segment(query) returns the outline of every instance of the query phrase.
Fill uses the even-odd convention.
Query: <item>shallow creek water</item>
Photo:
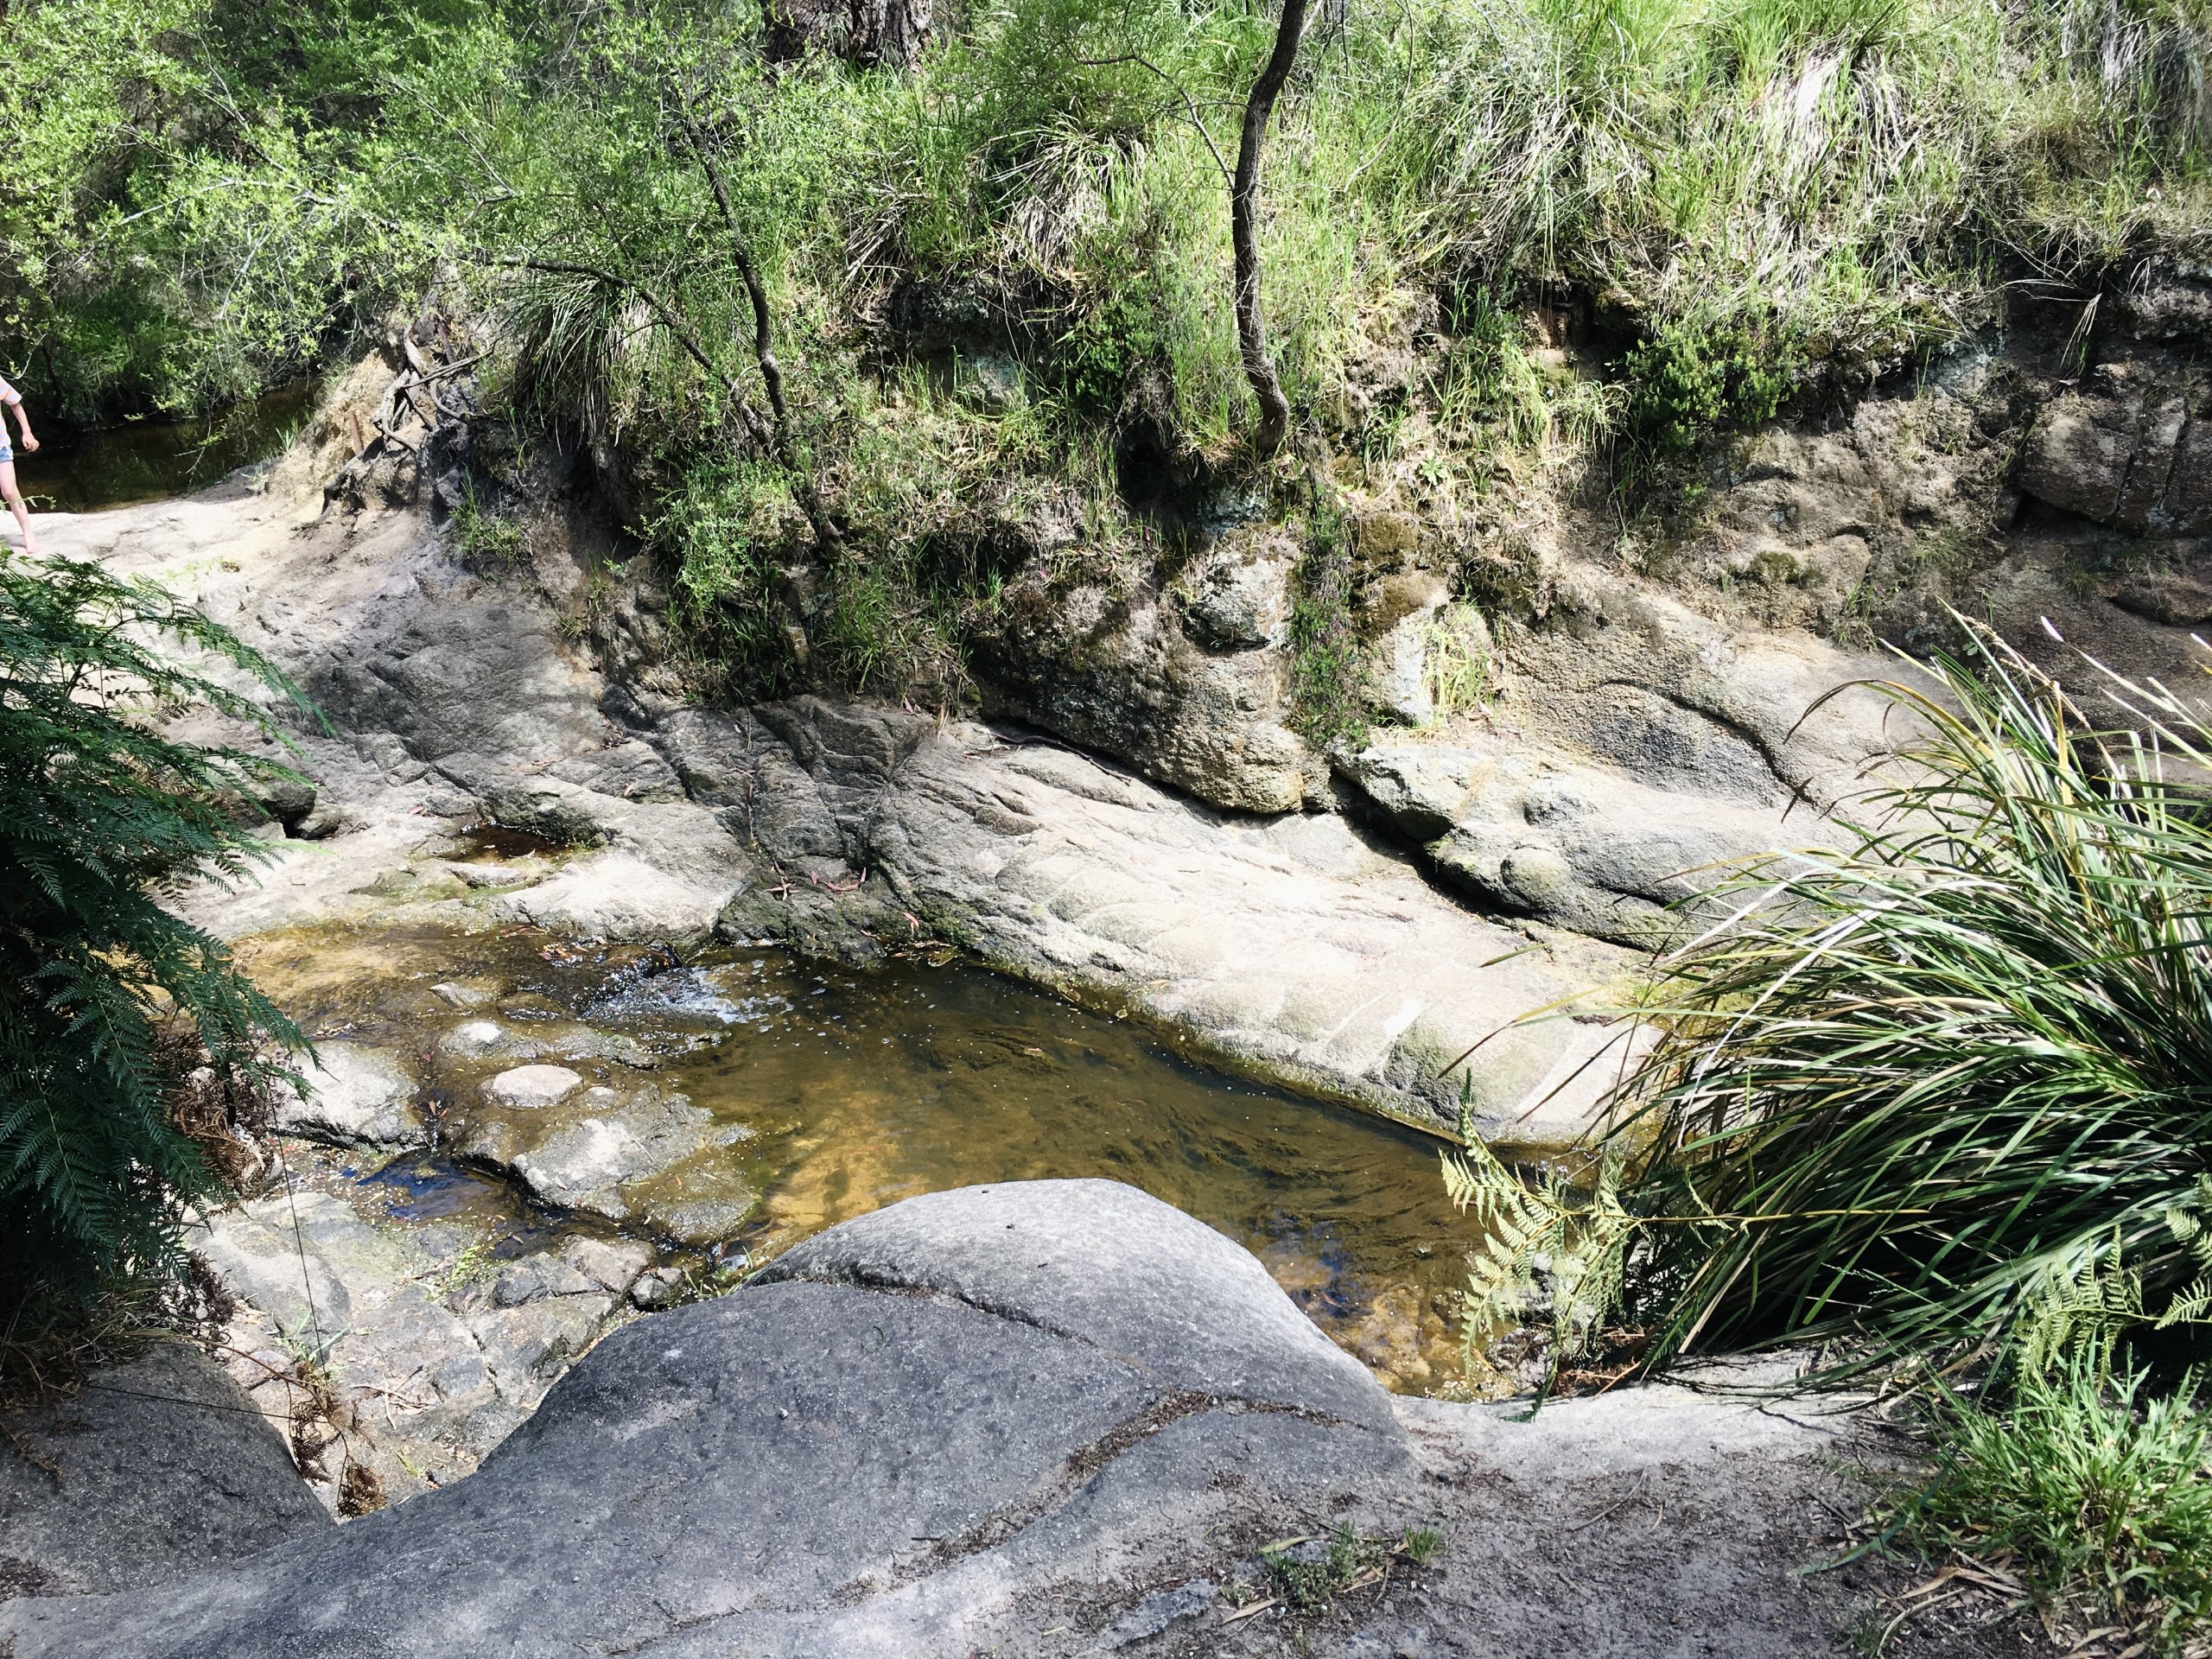
[[[41,448],[35,453],[16,449],[18,480],[35,511],[92,512],[156,500],[207,488],[236,469],[276,455],[315,408],[318,383],[302,380],[202,419],[175,422],[149,419],[75,430],[35,416],[41,427]]]
[[[428,1099],[461,1115],[482,1080],[513,1060],[455,1060],[440,1047],[463,1022],[488,1017],[516,1031],[582,1025],[641,1045],[660,1088],[679,1090],[733,1133],[718,1153],[760,1200],[733,1243],[756,1261],[830,1224],[917,1193],[997,1180],[1097,1175],[1129,1182],[1188,1211],[1250,1249],[1319,1325],[1399,1389],[1429,1392],[1457,1376],[1456,1341],[1446,1319],[1473,1232],[1443,1198],[1433,1141],[1397,1126],[1227,1075],[1185,1059],[1155,1035],[973,969],[909,962],[862,973],[801,962],[766,948],[674,963],[644,949],[579,948],[533,931],[470,934],[378,927],[275,933],[240,943],[241,961],[315,1039],[347,1038],[390,1049],[416,1062]],[[401,1223],[473,1220],[509,1254],[561,1224],[521,1204],[505,1184],[432,1154],[378,1167],[334,1163],[363,1207]],[[616,1062],[569,1061],[579,1072],[637,1075]]]

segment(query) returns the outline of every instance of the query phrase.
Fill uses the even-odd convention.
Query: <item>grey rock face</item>
[[[1435,892],[1405,858],[1367,842],[1337,816],[1230,819],[1065,749],[899,713],[800,698],[739,721],[692,714],[669,747],[678,771],[728,792],[725,822],[786,874],[742,893],[722,918],[726,935],[791,937],[816,950],[855,952],[917,936],[951,938],[1016,976],[1132,1007],[1196,1033],[1218,1053],[1382,1109],[1449,1122],[1457,1112],[1459,1084],[1437,1077],[1446,1065],[1517,1015],[1619,971],[1609,950],[1568,940],[1548,954]],[[1478,1120],[1522,1141],[1571,1140],[1583,1124],[1602,1069],[1582,1065],[1616,1034],[1602,1026],[1545,1021],[1491,1035],[1474,1077]]]
[[[1599,937],[1649,947],[1672,936],[1685,918],[1675,909],[1745,859],[1836,836],[1815,812],[1656,789],[1619,770],[1495,741],[1452,743],[1407,737],[1377,741],[1346,761],[1344,772],[1403,835],[1423,844],[1437,868],[1489,906],[1527,913]]]
[[[561,1250],[561,1260],[582,1275],[590,1284],[610,1294],[621,1294],[653,1264],[654,1253],[651,1248],[630,1239],[613,1242],[580,1236],[567,1241]]]
[[[289,1094],[278,1103],[277,1127],[287,1132],[335,1142],[404,1149],[429,1144],[429,1132],[413,1103],[416,1090],[416,1080],[397,1058],[385,1052],[334,1039],[320,1045],[315,1063],[305,1073],[309,1092],[304,1096]]]
[[[2194,626],[2212,618],[2212,587],[2184,575],[2164,573],[2139,577],[2127,582],[2111,596],[2116,606],[2133,613],[2170,626]]]
[[[54,1409],[22,1411],[5,1419],[14,1446],[0,1461],[0,1594],[93,1594],[137,1589],[243,1558],[282,1541],[323,1532],[330,1517],[296,1471],[290,1454],[243,1389],[215,1362],[186,1344],[173,1343],[92,1379],[81,1393]]]
[[[1281,536],[1246,531],[1222,538],[1161,595],[1135,569],[1116,565],[1070,578],[1055,575],[1048,562],[1035,563],[1009,587],[997,621],[977,648],[991,711],[1032,722],[1076,743],[1124,759],[1147,774],[1230,810],[1267,813],[1300,810],[1321,775],[1317,760],[1287,724],[1287,661],[1280,649],[1288,620],[1288,575],[1296,549]]]
[[[1506,654],[1509,696],[1496,706],[1490,724],[1497,737],[1547,760],[1546,749],[1605,761],[1646,786],[1730,803],[1779,807],[1797,798],[1823,810],[1864,788],[1863,768],[1893,747],[1900,734],[1886,699],[1854,682],[1896,677],[1895,660],[1849,652],[1804,636],[1730,628],[1646,586],[1585,569],[1564,575],[1554,604],[1555,626],[1516,639]]]
[[[581,1076],[561,1066],[532,1065],[500,1074],[484,1087],[485,1098],[453,1135],[457,1155],[509,1173],[545,1203],[620,1222],[638,1222],[680,1242],[703,1245],[736,1233],[759,1199],[723,1151],[748,1133],[741,1126],[722,1125],[684,1096],[649,1085],[620,1090],[602,1084],[583,1089]]]
[[[453,571],[439,571],[409,607],[392,608],[387,625],[353,639],[298,638],[291,644],[316,654],[302,685],[334,721],[349,730],[394,734],[417,763],[461,753],[498,753],[514,763],[545,764],[600,748],[605,728],[593,715],[588,671],[574,664],[543,607],[514,603],[510,595]]]
[[[2204,385],[2187,372],[2160,373],[2145,363],[2098,365],[2081,391],[2057,397],[2036,424],[2021,466],[2022,491],[2103,525],[2146,536],[2193,536],[2212,532],[2212,415]]]
[[[394,1500],[425,1489],[428,1477],[464,1474],[533,1407],[567,1357],[585,1348],[614,1314],[618,1297],[576,1263],[536,1257],[480,1286],[466,1262],[434,1257],[408,1236],[372,1228],[340,1198],[317,1192],[280,1194],[208,1217],[208,1230],[191,1242],[247,1308],[232,1334],[244,1380],[275,1411],[294,1396],[282,1379],[302,1349],[321,1352],[340,1397],[359,1402],[363,1432],[348,1441],[351,1454],[377,1472]]]
[[[1188,1561],[1209,1529],[1313,1506],[1349,1506],[1412,1467],[1386,1396],[1313,1328],[1241,1249],[1175,1211],[1113,1183],[1070,1182],[1007,1186],[897,1206],[850,1246],[834,1230],[813,1242],[810,1268],[632,1325],[600,1344],[470,1479],[227,1572],[138,1594],[0,1608],[18,1659],[98,1651],[109,1659],[250,1653],[548,1656],[613,1649],[652,1655],[953,1655],[1006,1642],[1024,1651],[1053,1616],[1039,1582],[1132,1581]],[[1108,1249],[1128,1304],[1072,1264]]]

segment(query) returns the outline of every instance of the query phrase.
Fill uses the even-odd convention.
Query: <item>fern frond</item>
[[[288,1074],[280,1052],[301,1045],[299,1033],[239,974],[222,944],[162,909],[149,890],[194,875],[241,880],[267,851],[240,829],[232,810],[238,789],[271,771],[264,758],[170,741],[156,718],[197,702],[284,737],[246,693],[213,682],[188,664],[192,655],[213,654],[302,713],[311,712],[276,668],[196,611],[149,582],[119,581],[94,563],[0,558],[0,1270],[16,1279],[67,1277],[118,1266],[159,1273],[175,1261],[177,1204],[213,1191],[215,1175],[171,1117],[175,1043],[156,1036],[156,1017],[178,1022],[225,1076],[252,1090]]]

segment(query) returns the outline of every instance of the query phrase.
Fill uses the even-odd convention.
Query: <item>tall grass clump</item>
[[[1643,1363],[1784,1340],[1830,1342],[1850,1369],[1955,1353],[2002,1339],[2031,1309],[2072,1306],[2086,1329],[2111,1316],[2180,1324],[2205,1315],[2203,1236],[2212,1112],[2212,830],[2200,794],[2176,779],[2212,766],[2212,741],[2195,709],[2162,688],[2106,678],[2130,722],[2114,730],[2002,642],[1967,626],[1971,649],[1928,664],[1925,683],[1882,688],[1916,732],[1854,809],[1863,823],[1851,849],[1770,855],[1707,893],[1727,918],[1665,960],[1646,1013],[1657,1040],[1620,1091],[1605,1148],[1629,1173],[1565,1230],[1625,1261],[1617,1308]],[[1454,1196],[1477,1203],[1506,1177],[1489,1166],[1459,1172]]]
[[[1899,1355],[1993,1338],[2051,1286],[2120,1268],[2139,1276],[2152,1308],[2196,1278],[2174,1223],[2200,1208],[2212,1124],[2212,823],[2172,773],[2212,763],[2212,742],[2194,710],[2160,688],[2109,683],[2141,722],[2113,731],[1994,637],[1975,632],[1968,654],[1935,659],[1927,685],[1885,689],[1923,734],[1904,747],[1889,783],[1857,804],[1872,823],[1848,854],[1805,852],[1771,858],[1720,889],[1734,915],[1668,963],[1659,1045],[1630,1086],[1624,1135],[1655,1136],[1630,1207],[1682,1222],[1647,1230],[1654,1356],[1792,1336],[1859,1338]]]
[[[1447,4],[1433,12],[1425,64],[1394,159],[1426,199],[1417,220],[1427,258],[1490,282],[1516,278],[1608,290],[1652,324],[1728,329],[1767,315],[1813,356],[1838,351],[1873,359],[1959,327],[1983,289],[1956,234],[2003,136],[2005,73],[2000,29],[1987,10],[1927,0],[1510,0],[1502,5]]]

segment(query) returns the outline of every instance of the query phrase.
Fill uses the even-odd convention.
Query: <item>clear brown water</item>
[[[983,1182],[1083,1175],[1122,1179],[1186,1211],[1253,1250],[1316,1323],[1401,1389],[1430,1390],[1457,1375],[1446,1314],[1472,1234],[1443,1198],[1434,1142],[1397,1126],[1224,1074],[1185,1058],[1157,1036],[969,968],[907,963],[867,973],[827,969],[764,950],[671,968],[640,950],[579,950],[538,936],[317,929],[245,942],[245,964],[314,1036],[346,1035],[426,1057],[431,1086],[461,1096],[477,1079],[468,1067],[427,1059],[440,1033],[467,1019],[575,1020],[629,1034],[668,1055],[658,1077],[751,1135],[729,1150],[763,1201],[738,1243],[759,1257],[838,1222],[917,1193]],[[504,1191],[435,1160],[408,1160],[389,1171],[355,1170],[364,1195],[404,1220],[494,1213],[526,1238],[545,1225]],[[490,997],[480,1008],[456,1009],[429,988],[457,980]]]
[[[18,481],[35,510],[79,512],[102,511],[190,493],[214,484],[236,469],[277,454],[315,407],[317,383],[305,379],[200,421],[171,422],[149,419],[74,431],[40,421],[37,409],[30,410],[42,445],[36,453],[16,452]]]

